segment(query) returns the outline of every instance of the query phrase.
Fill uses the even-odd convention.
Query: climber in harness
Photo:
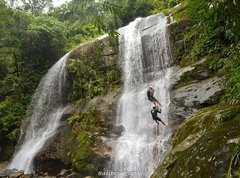
[[[154,90],[152,86],[149,86],[147,93],[148,100],[152,102],[155,106],[161,106],[160,102],[154,97]]]
[[[159,125],[159,122],[157,121],[159,121],[164,125],[166,126],[166,124],[159,118],[157,114],[160,113],[161,113],[161,108],[160,110],[157,106],[153,106],[153,109],[151,111],[152,117],[155,122]]]

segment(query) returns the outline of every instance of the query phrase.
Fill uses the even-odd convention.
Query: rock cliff
[[[178,61],[178,54],[184,51],[187,45],[184,39],[184,30],[190,28],[190,24],[187,19],[170,24],[171,34],[170,40],[175,61],[172,89],[171,120],[174,131],[171,148],[163,161],[156,170],[151,177],[154,178],[170,178],[181,177],[188,178],[192,177],[196,178],[211,177],[217,178],[227,176],[232,170],[231,164],[236,147],[239,142],[239,128],[240,110],[239,105],[230,105],[221,103],[221,97],[224,91],[226,79],[224,74],[217,74],[212,71],[209,64],[214,60],[218,60],[218,56],[207,56],[196,62],[189,62],[189,59],[182,59],[182,61]]]

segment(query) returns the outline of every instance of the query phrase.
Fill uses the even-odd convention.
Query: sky
[[[65,3],[66,2],[72,1],[70,0],[53,0],[53,5],[54,7],[59,6]]]

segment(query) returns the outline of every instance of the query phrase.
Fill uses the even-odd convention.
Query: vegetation
[[[8,143],[15,144],[18,138],[21,121],[25,116],[26,110],[32,95],[38,83],[42,76],[57,59],[64,54],[65,39],[63,32],[63,24],[55,19],[44,15],[39,16],[35,16],[25,11],[17,9],[14,10],[10,8],[1,0],[0,2],[1,20],[0,24],[1,28],[0,43],[0,119],[0,123],[1,127],[0,134],[1,135],[0,142],[3,151],[4,153],[4,145]],[[5,156],[4,156],[0,156],[2,160]]]
[[[94,156],[93,148],[95,148],[98,137],[104,133],[104,122],[100,119],[98,114],[96,112],[94,107],[90,107],[83,113],[74,115],[68,119],[68,120],[72,127],[75,135],[76,137],[77,145],[76,147],[71,149],[72,150],[68,153],[68,157],[70,158],[72,165],[74,169],[81,172],[81,174],[90,175],[96,174],[99,169],[99,165],[93,164],[93,159],[94,161],[93,154]]]
[[[84,56],[77,59],[72,59],[68,60],[67,69],[68,67],[71,82],[72,84],[71,90],[69,93],[69,101],[77,101],[79,104],[87,101],[93,97],[106,94],[107,91],[110,91],[117,87],[121,84],[121,72],[118,63],[116,55],[117,50],[115,47],[115,59],[112,53],[113,58],[109,65],[107,65],[103,55],[104,45],[97,42],[90,47]]]
[[[186,44],[186,49],[182,52],[178,54],[178,63],[183,66],[191,64],[204,58],[208,58],[204,64],[198,65],[195,69],[186,73],[182,76],[181,81],[176,87],[180,87],[195,81],[191,80],[197,78],[199,69],[203,65],[205,65],[204,69],[208,69],[211,75],[225,76],[227,80],[225,91],[220,102],[225,106],[231,104],[236,109],[223,111],[218,118],[220,122],[224,122],[228,123],[233,122],[234,119],[239,118],[239,104],[240,99],[239,95],[240,77],[239,63],[240,59],[239,57],[240,52],[239,48],[240,36],[239,32],[240,28],[240,18],[239,13],[240,3],[236,1],[226,0],[215,0],[211,1],[203,0],[186,0],[185,3],[186,8],[183,9],[183,12],[178,12],[173,16],[178,17],[177,20],[187,19],[191,25],[193,27],[187,31],[183,32],[183,37]],[[221,172],[221,176],[225,174],[229,177],[239,176],[239,143],[235,150],[231,147],[232,157],[231,161],[227,160],[224,162],[229,165],[229,169],[228,174],[224,167],[225,172]],[[226,134],[232,127],[226,128],[231,125],[227,125],[221,128]],[[191,127],[196,125],[189,123],[187,123]],[[203,132],[207,128],[201,126]],[[185,130],[186,135],[190,134]],[[210,145],[207,149],[211,150]],[[236,133],[235,137],[240,135]],[[219,142],[218,146],[223,143]],[[217,136],[221,134],[219,131]],[[218,111],[222,109],[221,106]]]
[[[137,17],[163,12],[168,14],[173,12],[167,10],[181,2],[186,6],[181,11],[175,12],[174,17],[179,21],[183,19],[188,21],[192,27],[183,32],[183,37],[186,44],[186,49],[178,54],[177,62],[182,65],[193,63],[207,56],[207,61],[202,65],[196,66],[197,70],[186,72],[177,88],[199,79],[198,72],[205,69],[212,75],[226,76],[227,80],[226,89],[221,102],[228,105],[240,103],[240,32],[240,17],[239,13],[240,3],[236,0],[126,0],[122,1],[112,0],[101,1],[87,0],[74,0],[59,7],[51,7],[51,0],[31,1],[20,1],[21,6],[14,8],[8,5],[4,0],[0,0],[0,125],[0,161],[9,159],[19,136],[21,123],[25,116],[26,111],[32,95],[40,80],[49,68],[67,51],[88,40],[107,32],[111,35],[117,34],[114,30],[129,23]],[[104,48],[103,44],[95,43],[88,55],[70,59],[67,64],[71,85],[69,95],[69,102],[84,103],[96,96],[103,95],[110,90],[116,88],[121,84],[120,79],[121,72],[117,64],[105,65],[103,52]],[[93,146],[96,138],[92,132],[102,132],[96,116],[91,109],[82,114],[77,114],[68,119],[75,132],[78,144],[73,152],[69,154],[75,169],[81,169],[94,172],[95,168],[87,162],[92,154],[89,148]],[[219,120],[220,124],[235,123],[239,115],[238,110],[224,110]],[[238,174],[239,158],[239,144],[233,154],[229,170],[234,169]],[[233,175],[231,170],[229,175]]]
[[[183,122],[177,131],[172,143],[172,149],[165,159],[163,163],[152,176],[152,178],[163,177],[187,177],[191,176],[196,177],[224,177],[228,171],[231,160],[231,155],[233,152],[232,162],[234,162],[234,166],[238,164],[239,156],[239,146],[236,150],[236,142],[239,132],[240,125],[238,124],[240,119],[239,110],[240,109],[239,105],[235,105],[217,104],[217,105],[202,109],[193,114]],[[229,114],[238,112],[238,114]]]
[[[201,59],[206,56],[215,56],[212,62],[207,66],[216,73],[226,74],[229,79],[228,81],[227,91],[223,100],[230,102],[236,102],[240,99],[239,96],[239,92],[237,92],[239,84],[239,45],[240,39],[239,33],[240,25],[238,11],[240,4],[234,1],[221,1],[215,0],[210,2],[204,0],[202,1],[196,0],[190,1],[186,1],[187,8],[185,9],[187,16],[193,27],[189,31],[184,33],[184,39],[187,44],[187,48],[183,53],[179,55],[179,59],[180,63],[185,63],[182,61],[191,59],[193,62]]]
[[[31,1],[8,1],[10,5],[15,7],[19,2],[18,8],[11,8],[4,0],[0,0],[0,57],[0,134],[0,147],[1,145],[0,159],[6,159],[10,158],[2,155],[5,149],[12,150],[3,145],[15,145],[19,136],[19,130],[22,120],[25,116],[26,110],[32,95],[40,80],[49,68],[68,50],[92,38],[94,38],[105,32],[111,32],[123,24],[127,23],[137,16],[144,16],[149,14],[153,7],[149,4],[154,1],[144,1],[138,0],[121,2],[113,0],[96,2],[92,0],[78,1],[72,1],[59,7],[51,7],[51,0]],[[78,60],[70,60],[68,65],[73,78],[84,78],[83,82],[79,84],[77,80],[73,81],[72,91],[69,98],[72,101],[84,100],[106,93],[107,88],[113,88],[119,84],[120,71],[115,68],[108,68],[102,69],[101,65],[96,68],[100,61],[92,58],[87,60],[86,56],[82,61]],[[85,73],[78,71],[74,65],[86,70],[91,71]],[[128,11],[132,3],[135,8],[134,12]],[[146,2],[150,8],[144,9]],[[124,14],[124,12],[131,12],[131,14]],[[91,81],[87,87],[87,81]]]

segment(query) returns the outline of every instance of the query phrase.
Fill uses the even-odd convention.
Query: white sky
[[[53,5],[54,7],[59,6],[65,3],[66,2],[72,1],[70,0],[53,0]]]

